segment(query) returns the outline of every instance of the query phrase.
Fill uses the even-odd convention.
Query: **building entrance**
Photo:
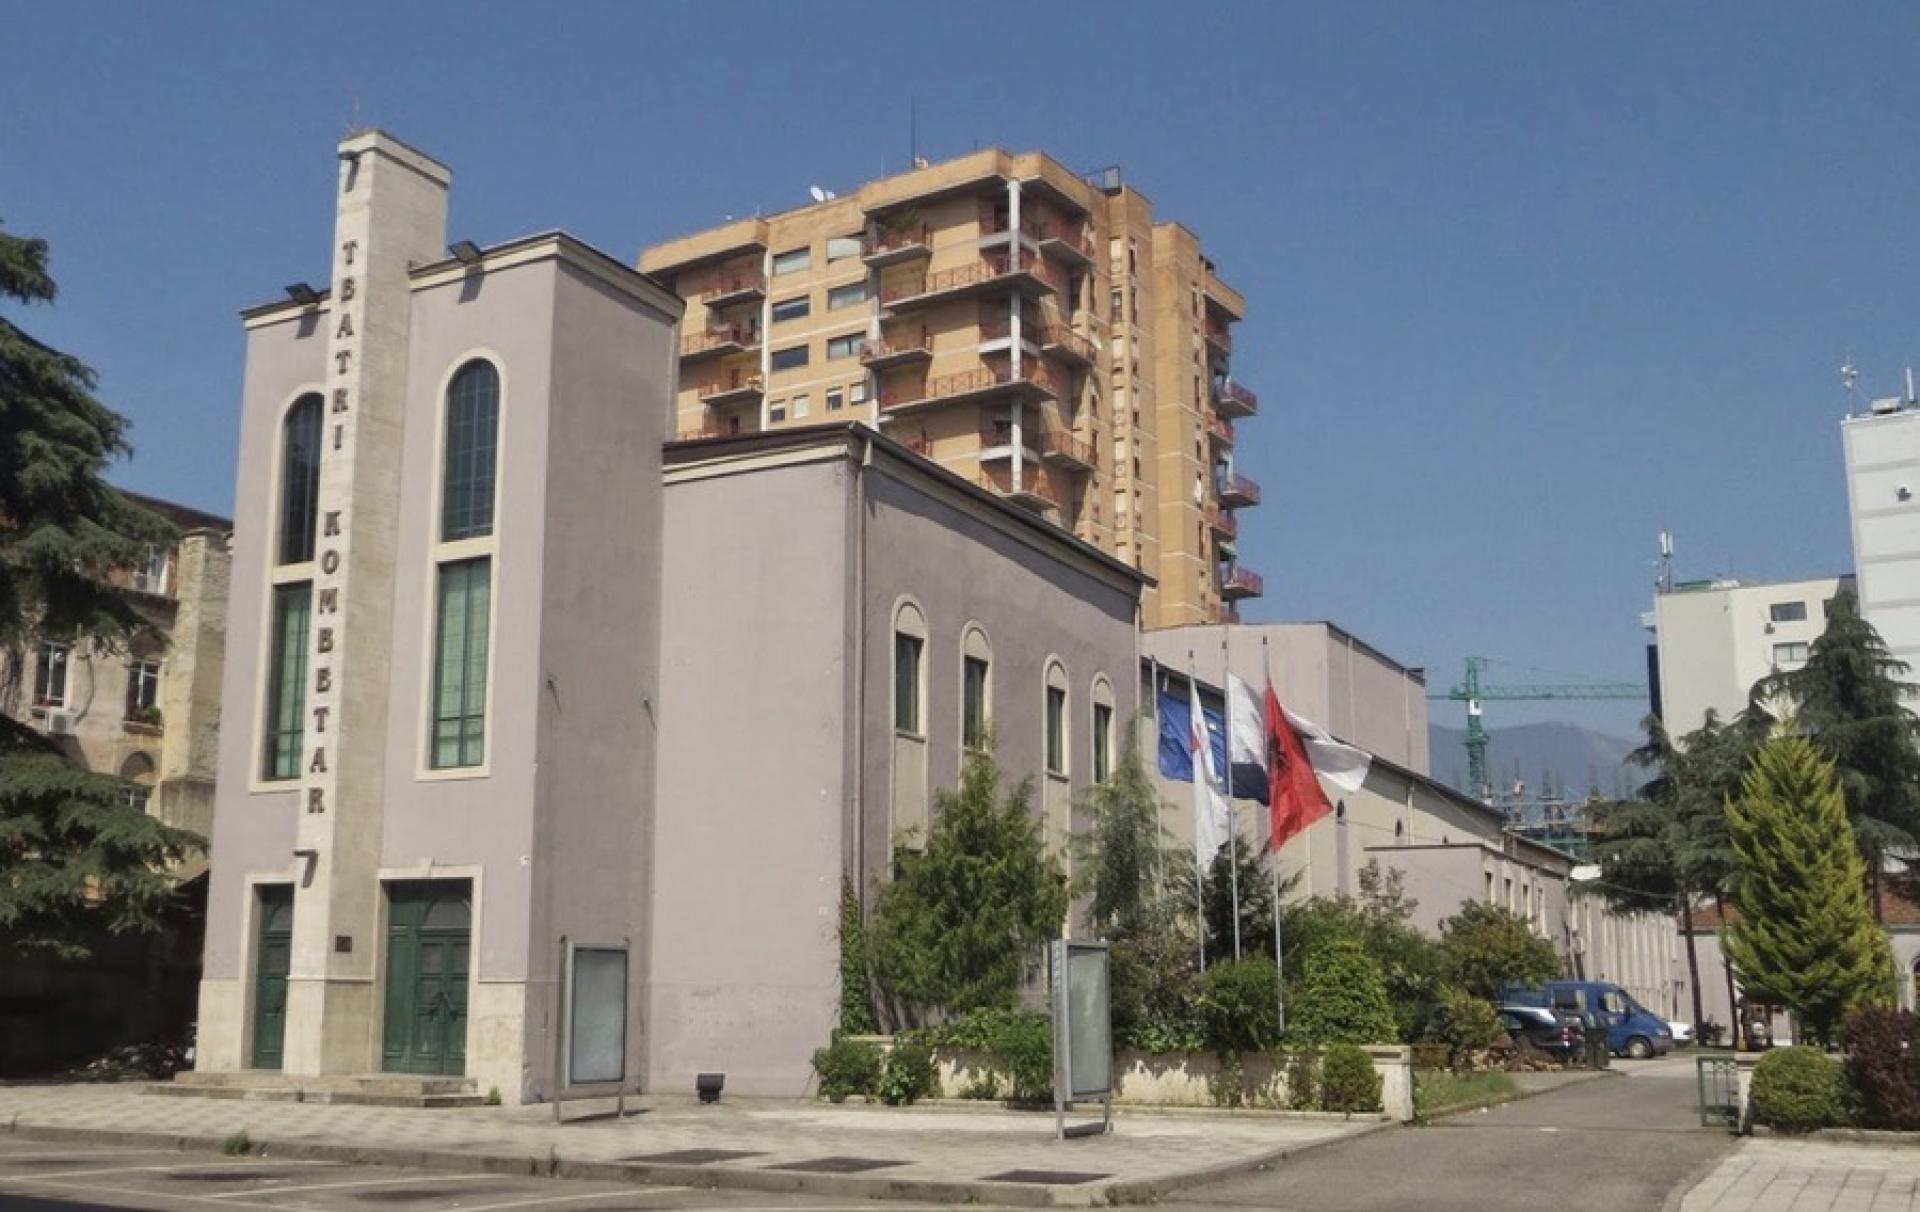
[[[466,880],[426,880],[389,883],[386,984],[382,1066],[388,1072],[463,1076],[466,1035],[471,913],[471,882]]]
[[[251,1067],[276,1070],[283,1068],[288,979],[292,946],[293,894],[292,885],[261,885],[257,891],[257,931]]]

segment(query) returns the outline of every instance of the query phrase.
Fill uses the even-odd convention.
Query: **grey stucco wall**
[[[698,1071],[726,1071],[730,1092],[793,1096],[805,1087],[811,1050],[827,1041],[837,1000],[836,911],[841,871],[847,723],[843,708],[846,597],[845,468],[837,461],[669,484],[666,490],[658,784],[651,917],[657,924],[648,973],[648,1087],[689,1092]]]

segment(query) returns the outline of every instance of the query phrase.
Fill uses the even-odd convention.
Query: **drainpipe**
[[[866,471],[872,466],[872,436],[856,427],[853,432],[861,448],[853,462],[848,498],[850,512],[848,530],[851,560],[847,576],[851,583],[850,642],[852,658],[848,663],[850,682],[847,695],[852,733],[852,773],[848,781],[851,821],[852,878],[858,900],[864,913],[866,886],[866,858],[864,806],[867,723],[865,714],[867,659],[867,558],[865,494]]]

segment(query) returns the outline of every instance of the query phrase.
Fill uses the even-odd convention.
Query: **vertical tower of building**
[[[1157,578],[1145,608],[1149,627],[1233,619],[1236,601],[1261,593],[1260,579],[1237,562],[1235,508],[1258,504],[1258,487],[1233,470],[1233,419],[1253,413],[1257,399],[1230,378],[1231,326],[1245,305],[1220,279],[1187,229],[1155,221],[1150,200],[1111,177],[1086,181],[1043,153],[1011,155],[996,148],[869,183],[853,194],[773,216],[738,221],[646,249],[640,267],[668,280],[686,302],[676,423],[679,436],[719,435],[851,419],[867,421],[931,460],[1041,515]]]

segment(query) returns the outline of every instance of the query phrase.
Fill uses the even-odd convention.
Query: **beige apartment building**
[[[1235,422],[1257,411],[1257,397],[1232,376],[1233,326],[1246,314],[1243,298],[1223,281],[1192,231],[1155,217],[1150,199],[1110,174],[1087,180],[1047,155],[990,149],[865,184],[854,193],[775,215],[738,220],[645,249],[639,264],[685,299],[675,423],[679,437],[719,436],[854,419],[866,421],[917,453],[1038,515],[1155,578],[1145,597],[1146,627],[1235,621],[1238,602],[1262,594],[1262,579],[1237,558],[1238,509],[1259,504],[1260,487],[1234,467]]]

